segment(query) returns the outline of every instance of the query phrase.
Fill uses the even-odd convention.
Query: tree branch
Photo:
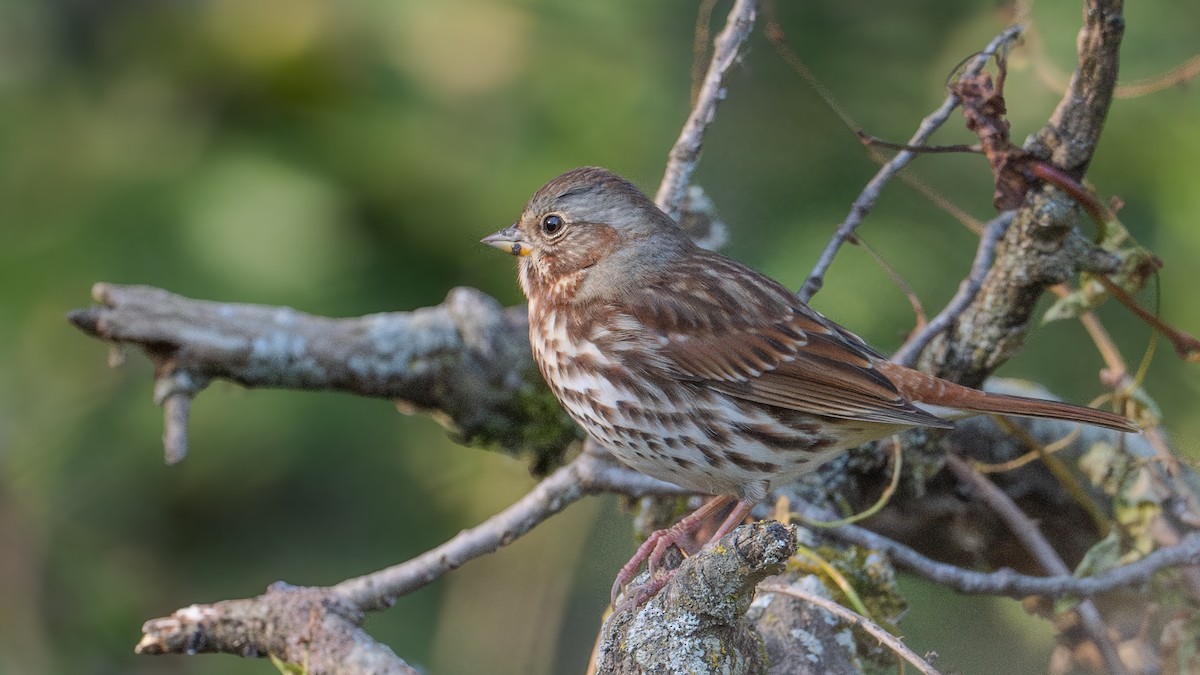
[[[611,492],[636,497],[652,494],[686,494],[681,488],[646,476],[616,462],[608,453],[590,440],[587,449],[575,460],[552,473],[514,504],[476,527],[463,531],[447,542],[408,561],[371,574],[341,582],[330,589],[335,595],[360,611],[378,611],[391,606],[398,597],[425,586],[466,562],[493,552],[523,536],[539,524],[587,495]]]
[[[597,651],[597,671],[609,675],[679,672],[761,673],[767,670],[760,638],[746,614],[758,583],[770,575],[780,573],[797,548],[795,528],[772,521],[760,522],[739,527],[715,544],[684,560],[674,576],[659,593],[641,607],[618,610],[604,623]]]
[[[1157,573],[1165,569],[1200,563],[1200,533],[1193,532],[1175,545],[1157,550],[1137,561],[1091,576],[1080,578],[1072,575],[1039,577],[1021,574],[1008,569],[988,573],[971,570],[934,560],[899,542],[855,524],[820,531],[834,539],[885,554],[902,569],[935,583],[965,594],[998,596],[1020,599],[1030,596],[1044,596],[1049,598],[1090,597],[1146,583]],[[831,513],[808,504],[794,503],[793,507],[806,517],[815,520],[831,518]]]
[[[841,247],[851,236],[878,200],[886,184],[917,155],[913,151],[905,150],[898,153],[880,168],[853,203],[849,214],[839,226],[819,257],[817,262],[798,293],[801,299],[807,302],[821,289],[825,275]],[[907,146],[922,146],[947,120],[960,101],[956,94],[950,93],[940,107],[922,120],[916,132],[907,142]],[[963,72],[965,76],[978,74],[998,50],[1005,47],[1019,36],[1022,30],[1022,26],[1013,26],[1003,31],[980,52],[970,60]]]
[[[1048,287],[1072,277],[1082,270],[1110,272],[1117,268],[1117,258],[1096,249],[1074,231],[1080,211],[1069,195],[1044,183],[1029,190],[1014,222],[996,248],[996,260],[975,299],[948,328],[933,339],[918,362],[923,369],[948,379],[975,387],[1022,345],[1038,297]],[[1119,50],[1124,24],[1121,0],[1087,0],[1078,43],[1078,64],[1069,88],[1049,122],[1024,148],[1035,158],[1050,161],[1076,178],[1082,178],[1098,142],[1116,82]]]
[[[165,445],[169,464],[181,460],[186,452],[187,403],[215,377],[247,386],[339,391],[368,397],[394,399],[401,411],[432,413],[464,443],[499,446],[511,453],[532,452],[535,469],[553,468],[566,446],[581,434],[561,409],[535,369],[528,345],[525,307],[504,308],[492,298],[472,288],[453,288],[441,305],[408,312],[393,312],[341,319],[319,317],[288,308],[195,300],[152,287],[97,283],[93,289],[94,306],[69,313],[70,323],[91,336],[118,344],[137,344],[155,364],[155,400],[166,408]]]
[[[729,70],[736,61],[743,45],[749,37],[754,26],[759,4],[759,0],[736,0],[728,15],[725,27],[715,40],[712,58],[695,102],[676,142],[669,153],[666,168],[654,201],[673,218],[680,219],[680,205],[699,159],[706,130],[715,118],[717,104],[726,97],[725,82]]]
[[[168,617],[150,620],[143,625],[143,636],[134,650],[139,654],[173,654],[226,653],[249,657],[273,656],[287,663],[299,666],[309,675],[331,675],[347,673],[374,673],[382,675],[417,675],[418,671],[410,667],[389,648],[377,642],[361,628],[362,615],[328,594],[324,589],[296,587],[276,582],[264,594],[254,598],[224,601],[209,605],[193,605],[179,610]]]
[[[390,607],[398,597],[425,586],[463,564],[508,545],[551,516],[589,494],[612,492],[635,497],[651,494],[682,494],[678,487],[645,476],[618,463],[599,447],[591,447],[569,464],[557,470],[509,508],[410,561],[328,587],[295,587],[278,581],[262,596],[183,608],[168,617],[148,621],[143,627],[144,636],[135,650],[143,654],[217,652],[251,656],[275,655],[290,663],[306,663],[309,673],[381,672],[407,674],[413,672],[386,647],[374,641],[359,627],[366,613]]]
[[[1072,573],[1059,554],[1041,532],[1036,523],[1026,516],[1010,497],[959,457],[949,453],[946,459],[947,465],[961,481],[971,486],[974,490],[1005,522],[1012,533],[1036,558],[1049,575],[1068,576]],[[1090,599],[1083,599],[1076,609],[1087,633],[1101,655],[1107,670],[1114,675],[1123,675],[1127,672],[1099,611]]]

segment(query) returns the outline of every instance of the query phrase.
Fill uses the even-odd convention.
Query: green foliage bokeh
[[[510,222],[534,188],[563,170],[583,164],[608,165],[652,192],[688,108],[695,5],[681,0],[650,3],[549,0],[356,1],[308,0],[86,1],[7,0],[0,4],[0,675],[56,673],[267,673],[270,663],[225,657],[134,657],[140,623],[187,604],[258,594],[273,580],[322,585],[408,559],[508,505],[533,483],[523,466],[508,458],[455,445],[428,419],[400,416],[386,403],[333,395],[211,387],[194,404],[189,460],[171,469],[159,462],[161,422],[146,361],[133,353],[120,370],[105,366],[105,348],[67,326],[64,312],[87,304],[94,281],[151,284],[198,298],[286,305],[314,313],[342,316],[434,305],[455,285],[476,286],[510,304],[519,301],[510,261],[476,242]],[[369,621],[375,635],[430,672],[582,673],[613,573],[634,545],[613,500],[588,500],[497,555],[471,564]],[[712,196],[733,235],[728,251],[796,287],[874,167],[851,134],[758,33],[732,79],[696,178]],[[778,2],[789,41],[859,123],[876,136],[902,141],[942,98],[945,74],[1002,28],[1006,16],[993,2]],[[1200,93],[1186,86],[1115,104],[1089,177],[1100,194],[1122,196],[1124,224],[1164,259],[1160,310],[1168,321],[1200,333],[1193,265],[1199,254]],[[975,237],[928,200],[896,182],[861,230],[936,312],[970,266]],[[988,635],[943,626],[945,596],[915,590],[908,642],[943,654],[941,665],[973,672],[1035,672],[1046,664],[1048,629],[1029,618],[1013,620],[1015,603],[970,600]],[[860,249],[846,249],[814,304],[885,350],[896,346],[913,321],[906,299]],[[1015,53],[1007,93],[1016,142],[1044,122],[1060,96],[1038,76],[1039,66],[1069,72],[1080,11],[1074,3],[1045,3],[1033,12],[1045,57]],[[1176,0],[1131,5],[1121,73],[1131,79],[1152,76],[1193,56],[1200,6]],[[1099,361],[1079,326],[1064,321],[1037,332],[1005,373],[1039,379],[1074,401],[1097,395]],[[1162,351],[1148,379],[1181,450],[1200,455],[1197,371]],[[913,172],[979,218],[991,216],[988,166],[976,155],[921,158]],[[1139,357],[1148,333],[1124,312],[1107,306],[1103,314],[1131,361]],[[998,667],[979,653],[999,633],[1015,646]],[[937,139],[968,141],[957,116]]]

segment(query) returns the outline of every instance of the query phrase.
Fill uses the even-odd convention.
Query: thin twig
[[[703,82],[706,70],[704,61],[709,49],[711,31],[710,29],[712,14],[716,4],[717,0],[702,0],[698,10],[694,32],[693,51],[691,105],[695,105]]]
[[[1139,560],[1095,575],[1081,578],[1072,575],[1041,577],[1020,574],[1008,569],[987,573],[967,569],[934,560],[894,540],[854,524],[820,531],[838,540],[883,553],[901,568],[922,578],[964,594],[1008,597],[1018,599],[1034,595],[1052,598],[1075,597],[1089,597],[1145,583],[1161,570],[1200,563],[1200,533],[1191,533],[1174,545],[1156,550]],[[829,512],[808,504],[792,504],[807,518],[830,518]]]
[[[864,630],[914,666],[923,675],[938,675],[938,671],[904,644],[901,640],[867,618],[820,596],[808,593],[793,587],[774,584],[763,584],[757,589],[761,592],[771,592],[787,595],[817,606],[845,621]]]
[[[1114,91],[1114,97],[1123,99],[1140,97],[1157,92],[1170,87],[1177,87],[1187,83],[1200,75],[1200,54],[1190,58],[1179,65],[1159,75],[1118,84]]]
[[[859,522],[871,517],[879,512],[889,503],[899,484],[902,473],[903,457],[903,446],[898,435],[892,435],[892,458],[893,468],[891,480],[875,503],[864,511],[846,517],[833,520],[826,520],[809,518],[803,514],[784,511],[787,518],[801,520],[803,525],[812,527],[825,528],[834,528]]]
[[[822,252],[815,266],[799,292],[800,298],[807,302],[821,289],[824,277],[841,247],[849,238],[875,204],[888,181],[917,155],[910,151],[902,151],[895,155],[890,161],[883,165],[862,191],[851,207],[850,213],[837,229],[833,237]],[[959,103],[959,98],[951,92],[939,108],[922,120],[917,131],[906,144],[912,146],[923,146],[936,130],[945,123]],[[999,34],[977,55],[972,59],[963,72],[964,77],[979,73],[998,49],[1014,40],[1022,31],[1022,26],[1012,26]]]
[[[1110,279],[1102,275],[1096,275],[1096,280],[1118,301],[1152,328],[1168,339],[1181,359],[1188,362],[1200,362],[1200,340],[1182,330],[1168,324],[1154,313],[1144,307],[1124,289]]]
[[[1200,507],[1196,495],[1172,468],[1178,464],[1178,459],[1172,452],[1159,424],[1155,421],[1143,427],[1143,434],[1161,464],[1167,469],[1160,478],[1173,496],[1171,502],[1174,516],[1186,525],[1193,528],[1200,527]],[[1124,357],[1099,318],[1091,311],[1083,311],[1078,318],[1090,336],[1105,363],[1107,374],[1103,378],[1116,392],[1136,390],[1140,385],[1131,373]],[[1200,599],[1200,567],[1193,565],[1182,571],[1192,597]],[[1064,297],[1070,293],[1065,286],[1060,284],[1050,289],[1060,297]],[[1172,528],[1154,528],[1160,544],[1163,533],[1176,531]]]
[[[729,13],[725,27],[715,40],[712,58],[695,102],[678,139],[669,153],[667,165],[655,199],[656,203],[673,218],[678,216],[679,206],[698,162],[706,130],[715,117],[716,106],[725,96],[725,81],[730,68],[737,60],[741,48],[751,33],[757,15],[759,0],[737,0]]]
[[[910,172],[903,172],[898,175],[899,180],[918,192],[936,206],[952,217],[977,236],[983,236],[985,225],[967,212],[948,197],[937,190],[927,183]]]
[[[961,154],[965,153],[978,154],[982,152],[981,146],[977,144],[956,144],[939,146],[923,145],[914,145],[887,141],[869,134],[859,129],[856,134],[861,142],[867,146],[897,151],[906,151],[918,154]]]
[[[467,562],[493,552],[513,542],[547,519],[589,494],[617,493],[635,497],[653,494],[684,494],[682,488],[650,478],[618,463],[606,452],[589,443],[589,447],[575,460],[551,474],[515,503],[473,528],[465,530],[446,542],[410,560],[373,573],[341,582],[332,588],[335,595],[360,611],[377,611],[389,607],[398,598],[430,583]]]
[[[992,508],[1024,546],[1051,575],[1070,575],[1071,571],[1034,522],[1024,514],[1008,495],[959,457],[949,453],[946,458],[947,465],[961,481],[971,486],[982,499]],[[1115,675],[1122,675],[1127,672],[1100,613],[1091,600],[1084,600],[1076,607],[1084,628],[1100,653],[1107,671]]]
[[[923,305],[918,294],[898,270],[880,253],[867,243],[863,237],[855,236],[856,243],[861,248],[872,258],[877,265],[881,267],[906,297],[914,313],[916,326],[921,327],[927,324],[927,316]]]
[[[1015,212],[1010,211],[1001,214],[989,222],[981,239],[968,277],[964,279],[955,295],[941,312],[910,337],[892,357],[893,361],[911,367],[927,344],[938,334],[947,329],[966,309],[975,298],[982,286],[985,278],[994,261],[996,247],[1015,218]]]
[[[163,436],[164,460],[167,465],[176,465],[186,458],[188,447],[188,430],[192,400],[209,384],[211,377],[183,368],[179,368],[175,359],[164,359],[156,369],[156,377],[154,391],[154,401],[164,409],[164,431]]]

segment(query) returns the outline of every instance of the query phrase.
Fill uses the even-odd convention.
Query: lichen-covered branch
[[[597,653],[597,671],[609,675],[631,675],[647,673],[763,673],[767,668],[762,641],[746,614],[758,583],[768,576],[782,572],[786,562],[796,551],[797,543],[795,529],[768,520],[739,527],[712,546],[685,560],[661,592],[642,606],[618,609],[603,625]]]
[[[1113,272],[1119,267],[1117,259],[1091,246],[1076,230],[1080,211],[1071,196],[1044,183],[1029,191],[1016,219],[996,248],[995,262],[975,299],[945,331],[934,338],[918,362],[925,369],[942,377],[977,387],[990,373],[1020,349],[1038,298],[1048,287],[1076,276],[1081,271]],[[1098,143],[1116,82],[1119,50],[1124,27],[1122,0],[1087,0],[1078,45],[1078,64],[1067,91],[1049,122],[1025,147],[1029,153],[1082,178]]]
[[[175,654],[226,653],[249,657],[272,656],[310,675],[332,675],[346,673],[371,673],[379,675],[417,675],[418,671],[409,666],[388,647],[376,641],[361,628],[362,614],[321,589],[298,587],[276,582],[264,594],[254,598],[224,601],[208,605],[193,605],[179,610],[169,616],[148,621],[143,625],[143,636],[134,650],[140,654]]]
[[[472,288],[454,288],[442,304],[409,312],[393,312],[341,319],[314,316],[290,308],[196,300],[151,287],[99,283],[93,289],[94,306],[69,313],[69,320],[82,331],[107,342],[141,347],[156,366],[156,401],[166,406],[166,443],[169,460],[181,460],[186,436],[187,402],[216,377],[246,386],[335,391],[395,400],[401,411],[430,413],[464,442],[532,453],[535,470],[543,471],[557,464],[564,448],[580,433],[559,407],[533,365],[527,338],[525,307],[504,308],[492,298]]]

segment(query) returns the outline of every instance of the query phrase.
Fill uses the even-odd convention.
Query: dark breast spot
[[[703,454],[709,465],[715,468],[719,468],[724,466],[728,463],[722,452],[708,445],[701,444],[696,447]]]
[[[755,471],[768,474],[774,474],[779,470],[779,466],[770,462],[757,461],[752,459],[746,455],[736,452],[728,452],[726,455],[730,462],[747,471]]]
[[[730,445],[730,435],[723,426],[719,426],[715,423],[704,417],[696,419],[697,425],[709,441],[719,446],[726,447]]]
[[[802,451],[811,451],[819,447],[823,437],[802,431],[798,433],[790,433],[765,424],[753,424],[735,423],[731,425],[733,432],[757,441],[769,448],[779,450]]]

